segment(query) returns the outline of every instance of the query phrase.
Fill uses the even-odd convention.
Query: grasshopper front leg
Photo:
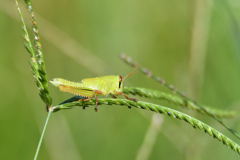
[[[126,99],[136,101],[134,102],[138,102],[138,100],[134,98],[130,98],[125,95],[124,93],[120,92],[116,92],[113,94],[118,95],[123,95]],[[129,109],[131,109],[131,106],[128,106]],[[114,95],[114,97],[115,97],[115,96]]]
[[[117,97],[112,94],[110,94],[112,98],[116,99]]]
[[[115,95],[123,95],[126,99],[131,100],[137,102],[138,102],[138,100],[134,98],[130,98],[125,95],[124,93],[120,92],[114,92]]]

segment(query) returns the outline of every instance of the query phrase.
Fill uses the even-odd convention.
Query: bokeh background
[[[49,80],[53,78],[59,77],[75,81],[79,81],[84,78],[113,74],[124,76],[134,70],[119,59],[119,53],[124,53],[166,80],[199,102],[221,109],[229,109],[238,110],[240,105],[240,0],[151,0],[147,1],[139,0],[127,1],[104,0],[38,1],[32,0],[43,48],[47,72]],[[52,115],[44,139],[39,155],[39,159],[63,160],[67,159],[78,160],[103,160],[114,159],[118,160],[147,159],[171,159],[186,160],[235,159],[240,158],[238,154],[203,132],[193,128],[187,123],[162,115],[156,115],[151,112],[132,108],[130,111],[127,107],[117,106],[99,106],[99,110],[96,114],[92,106],[84,111],[79,107],[69,110],[60,111]],[[0,159],[33,159],[39,138],[47,115],[44,104],[38,95],[38,91],[31,73],[28,61],[29,56],[23,45],[22,31],[15,2],[7,0],[0,0],[0,95],[1,99],[0,116]],[[159,104],[179,110],[199,119],[222,132],[240,145],[239,140],[212,119],[194,112],[160,101],[135,97],[139,100],[143,100]],[[131,86],[144,87],[170,93],[163,87],[138,72],[125,81],[125,86]],[[55,105],[71,97],[71,94],[61,92],[50,84],[50,93]],[[240,114],[233,119],[225,120],[229,125],[240,133]],[[20,6],[31,35],[29,16],[24,3],[20,1]]]

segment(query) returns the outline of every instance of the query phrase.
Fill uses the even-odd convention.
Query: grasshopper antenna
[[[124,77],[123,81],[128,77],[130,76],[138,70],[141,66],[140,66],[132,72],[128,74],[128,75]]]

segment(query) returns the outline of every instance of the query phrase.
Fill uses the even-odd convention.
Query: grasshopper
[[[127,97],[123,92],[123,82],[126,78],[130,76],[141,67],[138,67],[138,68],[123,78],[122,77],[122,76],[113,75],[103,76],[92,78],[88,78],[84,79],[80,82],[74,82],[70,81],[60,78],[56,78],[49,82],[53,83],[52,84],[60,89],[60,91],[66,92],[80,96],[84,97],[85,98],[78,100],[81,101],[81,100],[86,101],[91,100],[94,95],[95,101],[95,110],[97,113],[97,109],[98,103],[97,96],[102,96],[109,95],[109,94],[114,98],[116,98],[115,94],[116,95],[123,95],[126,99],[131,100],[132,100],[136,102],[138,101],[136,99]]]

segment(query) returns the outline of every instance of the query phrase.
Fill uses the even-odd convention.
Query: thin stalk
[[[51,108],[49,108],[48,114],[46,119],[42,133],[38,144],[34,158],[34,160],[37,160],[38,155],[42,142],[46,129],[47,126],[52,112],[53,112]]]
[[[212,11],[213,6],[212,6],[214,1],[212,0],[206,0],[208,1],[200,0],[196,0],[194,5],[191,5],[190,8],[194,8],[194,13],[190,15],[194,15],[194,16],[190,18],[193,22],[191,29],[191,37],[189,41],[190,45],[189,64],[188,70],[189,68],[189,76],[188,91],[189,95],[194,98],[198,97],[197,94],[198,94],[203,83],[204,77],[204,73],[206,65],[206,59],[209,35],[209,31],[211,23]]]

